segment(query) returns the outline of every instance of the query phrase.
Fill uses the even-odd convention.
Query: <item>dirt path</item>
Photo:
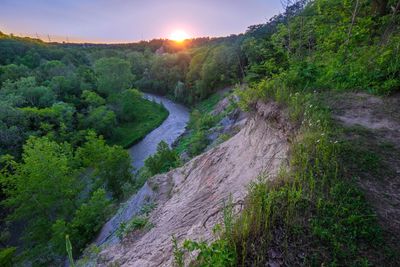
[[[358,179],[360,187],[365,191],[367,198],[375,209],[382,224],[397,245],[400,243],[400,95],[384,98],[377,97],[366,94],[358,93],[346,93],[338,96],[334,96],[328,101],[334,112],[334,117],[348,129],[346,138],[352,142],[356,143],[369,155],[361,155],[359,161],[364,161],[365,166],[362,173]]]
[[[171,266],[173,261],[171,236],[175,236],[179,243],[188,238],[196,240],[213,240],[212,229],[216,223],[221,222],[223,203],[231,196],[234,204],[243,199],[247,193],[247,185],[261,173],[268,173],[272,180],[287,157],[288,147],[287,135],[291,128],[277,106],[272,103],[268,105],[259,105],[257,114],[250,118],[242,130],[230,139],[207,152],[193,159],[182,167],[165,174],[156,176],[149,181],[149,185],[157,192],[157,207],[150,216],[150,221],[154,226],[145,233],[132,233],[119,244],[109,247],[100,254],[97,266],[110,266],[113,262],[120,266]]]

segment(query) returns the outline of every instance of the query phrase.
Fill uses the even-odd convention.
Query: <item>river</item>
[[[145,159],[155,153],[158,145],[160,141],[164,141],[170,145],[185,131],[185,128],[189,120],[189,109],[180,104],[178,104],[164,97],[145,93],[144,98],[154,101],[158,103],[162,103],[169,112],[168,118],[157,128],[150,133],[141,141],[130,148],[129,149],[129,153],[132,159],[132,164],[135,169],[140,169],[144,164]]]
[[[185,107],[170,100],[164,97],[150,94],[144,94],[144,97],[148,99],[164,105],[169,112],[168,118],[157,128],[148,134],[145,138],[135,145],[128,149],[132,159],[132,164],[135,169],[140,169],[144,164],[145,159],[155,153],[158,145],[160,141],[164,141],[170,145],[183,133],[189,120],[189,110]],[[125,203],[121,203],[119,209],[116,213],[103,227],[96,239],[96,244],[101,245],[107,243],[111,244],[119,241],[116,232],[122,222],[127,222],[137,214],[140,213],[141,207],[146,204],[150,203],[154,197],[155,193],[146,182],[143,187],[135,194],[128,199]]]

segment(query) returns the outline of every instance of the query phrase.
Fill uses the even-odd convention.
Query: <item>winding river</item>
[[[183,133],[188,122],[189,118],[189,110],[181,104],[178,104],[164,97],[146,93],[144,96],[147,99],[163,104],[169,112],[169,116],[159,127],[155,129],[150,133],[142,140],[138,143],[130,148],[129,147],[129,152],[131,156],[132,160],[132,164],[135,169],[140,169],[144,164],[145,159],[155,153],[158,145],[160,141],[164,141],[170,145]]]
[[[185,107],[170,100],[164,97],[150,94],[145,94],[144,97],[148,99],[164,105],[169,112],[168,118],[157,128],[148,134],[145,138],[135,145],[128,149],[132,159],[132,164],[135,169],[140,169],[144,164],[145,159],[155,153],[158,145],[160,141],[164,141],[170,145],[183,133],[189,120],[189,110]],[[142,206],[151,202],[155,193],[146,182],[143,187],[135,194],[128,199],[125,203],[121,203],[119,210],[116,213],[103,227],[96,239],[96,244],[99,245],[119,242],[116,232],[121,223],[129,221],[134,216],[140,212]]]

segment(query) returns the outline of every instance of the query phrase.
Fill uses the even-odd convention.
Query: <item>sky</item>
[[[12,33],[19,36],[27,36],[38,37],[48,42],[48,35],[51,41],[111,43],[131,42],[156,38],[169,38],[174,31],[180,30],[186,32],[190,37],[219,36],[225,36],[244,32],[248,26],[263,23],[273,16],[279,13],[282,9],[280,0],[0,0],[0,31],[7,33]]]

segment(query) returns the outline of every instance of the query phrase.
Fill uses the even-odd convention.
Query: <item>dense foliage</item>
[[[178,101],[188,104],[194,104],[207,97],[220,88],[239,82],[241,75],[240,67],[241,53],[239,45],[234,43],[211,44],[184,51],[174,54],[165,54],[160,56],[148,57],[142,67],[141,71],[136,73],[137,77],[142,77],[135,82],[136,87],[144,91],[165,94]]]
[[[65,236],[68,232],[75,242],[77,250],[81,249],[94,235],[98,231],[109,214],[110,200],[106,195],[105,189],[110,192],[116,199],[121,196],[121,186],[131,180],[130,159],[126,151],[119,147],[111,147],[106,145],[103,139],[99,138],[93,133],[89,133],[87,140],[81,148],[73,149],[69,143],[58,143],[46,137],[30,137],[24,146],[21,162],[16,162],[11,158],[4,155],[2,163],[4,167],[0,175],[2,188],[6,197],[3,201],[3,205],[13,211],[7,218],[15,223],[24,225],[23,239],[24,259],[28,259],[35,265],[40,265],[53,260],[62,260],[59,256],[65,255]],[[9,231],[15,231],[11,227]]]
[[[122,148],[114,145],[130,146],[142,138],[164,120],[168,114],[164,107],[142,98],[142,94],[134,88],[153,93],[166,95],[183,103],[192,104],[205,98],[219,88],[240,81],[239,63],[241,56],[238,36],[223,38],[201,38],[188,40],[180,44],[166,40],[155,40],[126,45],[50,44],[32,38],[21,38],[0,33],[0,153],[2,217],[1,243],[21,247],[18,261],[39,265],[62,261],[66,255],[64,243],[66,233],[70,236],[76,255],[93,237],[108,216],[110,203],[126,197],[139,188],[150,175],[166,171],[179,165],[180,161],[177,153],[161,142],[157,153],[146,161],[146,166],[135,179],[131,176],[130,157]],[[21,226],[26,230],[18,231]]]
[[[107,144],[120,144],[126,146],[138,141],[165,119],[168,113],[164,107],[143,98],[141,93],[134,88],[131,62],[118,55],[103,56],[99,51],[86,50],[80,47],[47,44],[30,38],[18,38],[1,34],[0,41],[0,173],[1,229],[1,244],[18,246],[18,257],[13,256],[14,248],[2,250],[2,260],[7,261],[10,256],[16,262],[26,262],[35,266],[63,262],[65,255],[65,234],[70,236],[76,255],[92,240],[110,214],[110,204],[121,199],[124,192],[133,182],[130,157],[122,147]]]

